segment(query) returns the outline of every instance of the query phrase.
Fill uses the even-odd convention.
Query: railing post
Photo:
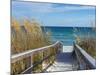
[[[31,54],[31,67],[33,67],[33,54]],[[31,73],[32,73],[32,72],[31,71]]]
[[[58,51],[61,53],[63,49],[63,46],[61,42],[59,42],[59,47]]]
[[[78,65],[78,71],[80,68],[80,62],[79,57],[77,51],[75,44],[77,42],[73,42],[73,47],[76,59],[77,59]]]

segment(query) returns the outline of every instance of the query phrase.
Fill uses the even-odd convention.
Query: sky
[[[27,18],[31,20],[31,19],[35,19],[36,20],[44,26],[58,26],[73,27],[89,27],[93,26],[94,23],[95,25],[95,19],[96,7],[94,6],[85,5],[69,4],[63,4],[53,3],[33,2],[17,1],[12,1],[12,17],[19,20],[22,19]]]

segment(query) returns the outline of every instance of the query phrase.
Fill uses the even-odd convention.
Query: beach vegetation
[[[46,46],[51,45],[52,43],[51,41],[49,31],[48,34],[42,31],[41,25],[36,21],[34,20],[25,19],[22,21],[21,22],[15,19],[13,19],[11,25],[11,55],[17,54],[30,50]],[[48,55],[49,57],[52,53],[54,55],[52,56],[47,60],[44,63],[44,64],[48,63],[53,63],[55,54],[55,49],[53,48],[49,48],[48,52],[39,52],[33,55],[32,60],[33,60],[33,64],[37,64],[39,62],[41,62],[41,63],[39,63],[36,67],[35,66],[32,70],[33,73],[37,72],[41,72],[43,68],[43,65],[42,67],[43,63],[41,61],[44,58]],[[32,59],[30,57],[26,57],[28,58],[25,58],[16,62],[11,64],[12,65],[11,68],[11,74],[14,75],[19,74],[29,67],[31,65],[29,61]]]
[[[77,44],[82,48],[91,56],[96,59],[96,36],[91,36],[91,35],[88,31],[87,33],[86,30],[86,28],[84,28],[84,33],[85,31],[86,33],[85,32],[85,37],[83,37],[80,35],[74,34],[76,41]],[[75,30],[74,29],[75,33],[79,32],[81,31],[77,28],[74,28]],[[91,27],[92,30],[95,34],[96,30],[95,27]]]

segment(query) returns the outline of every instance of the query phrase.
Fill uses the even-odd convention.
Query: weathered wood
[[[62,48],[62,43],[58,41],[56,43],[51,45],[40,48],[35,49],[33,50],[29,50],[22,53],[16,54],[11,56],[11,62],[12,64],[17,62],[18,61],[19,61],[25,58],[30,57],[30,61],[28,62],[30,62],[30,66],[27,68],[22,72],[21,73],[21,74],[26,73],[31,73],[33,68],[37,66],[38,64],[42,64],[43,62],[44,61],[48,59],[52,56],[55,55],[55,51],[57,53],[61,52]],[[47,56],[43,56],[43,59],[41,59],[35,63],[33,65],[33,55],[38,55],[36,54],[41,53],[48,52],[48,50],[50,50],[49,53],[51,51],[52,50],[48,48],[52,48],[52,49],[54,53],[50,53],[46,55]],[[50,62],[49,64],[51,64]],[[48,67],[47,65],[46,67]]]
[[[44,51],[51,47],[54,47],[61,44],[58,40],[55,44],[47,46],[40,48],[35,49],[26,51],[22,53],[16,54],[11,56],[11,63],[13,63],[19,60],[30,56],[40,51]]]
[[[74,46],[72,47],[63,47],[62,43],[58,41],[56,43],[51,45],[36,49],[32,50],[29,50],[22,53],[16,54],[11,56],[11,62],[12,64],[17,62],[17,61],[21,60],[25,58],[26,59],[28,57],[30,57],[30,61],[28,62],[30,62],[30,66],[26,68],[23,72],[20,73],[22,74],[26,74],[31,73],[33,68],[37,66],[37,65],[42,63],[46,60],[53,56],[53,54],[54,56],[56,52],[57,56],[57,57],[61,56],[63,57],[59,58],[59,60],[62,60],[67,62],[67,60],[69,62],[68,58],[69,59],[70,59],[68,55],[68,52],[69,54],[71,50],[70,58],[71,56],[72,58],[73,53],[73,49],[75,53],[74,53],[77,59],[79,63],[79,69],[95,69],[96,67],[96,63],[95,59],[92,58],[88,53],[75,43],[74,42]],[[40,53],[46,54],[42,56],[44,57],[35,63],[33,63],[32,59],[33,61],[33,55],[35,55],[39,54]],[[47,68],[51,65],[53,64],[51,63],[50,63],[46,66],[45,67],[41,72],[45,72]],[[71,68],[67,69],[66,68],[68,68],[69,67],[64,68],[62,65],[62,69],[63,67],[65,71],[65,69],[67,70],[71,70],[69,69],[74,70],[73,69],[73,65],[72,65],[72,69]],[[65,51],[66,54],[65,55],[67,57],[64,57],[64,55],[62,56],[61,52],[63,53]],[[51,47],[54,53],[49,53],[50,51],[49,47],[50,49]],[[73,62],[72,60],[69,64],[71,64]],[[56,66],[59,68],[61,65]],[[65,50],[67,50],[67,54],[66,51]],[[60,54],[61,55],[58,54],[59,52]],[[68,50],[71,49],[70,51]],[[68,65],[67,63],[66,64]]]
[[[95,69],[96,67],[96,60],[92,57],[83,49],[78,45],[75,43],[74,44],[74,48],[77,59],[80,65],[80,69]]]
[[[74,57],[76,56],[72,56],[73,52],[73,46],[63,46],[63,51],[60,53],[56,55],[56,59],[53,65],[52,65],[44,71],[47,72],[59,72],[68,71],[77,70],[77,66],[78,66],[76,59]]]

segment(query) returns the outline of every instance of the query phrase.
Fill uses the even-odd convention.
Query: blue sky
[[[96,14],[95,10],[96,10],[95,6],[85,6],[81,5],[69,4],[63,4],[49,3],[45,3],[29,2],[13,1],[12,2],[12,17],[18,19],[18,20],[26,18],[31,19],[35,19],[39,22],[43,24],[41,25],[48,26],[66,26],[71,27],[71,26],[75,27],[73,26],[78,27],[90,27],[92,26],[91,23],[95,23],[95,12]]]

